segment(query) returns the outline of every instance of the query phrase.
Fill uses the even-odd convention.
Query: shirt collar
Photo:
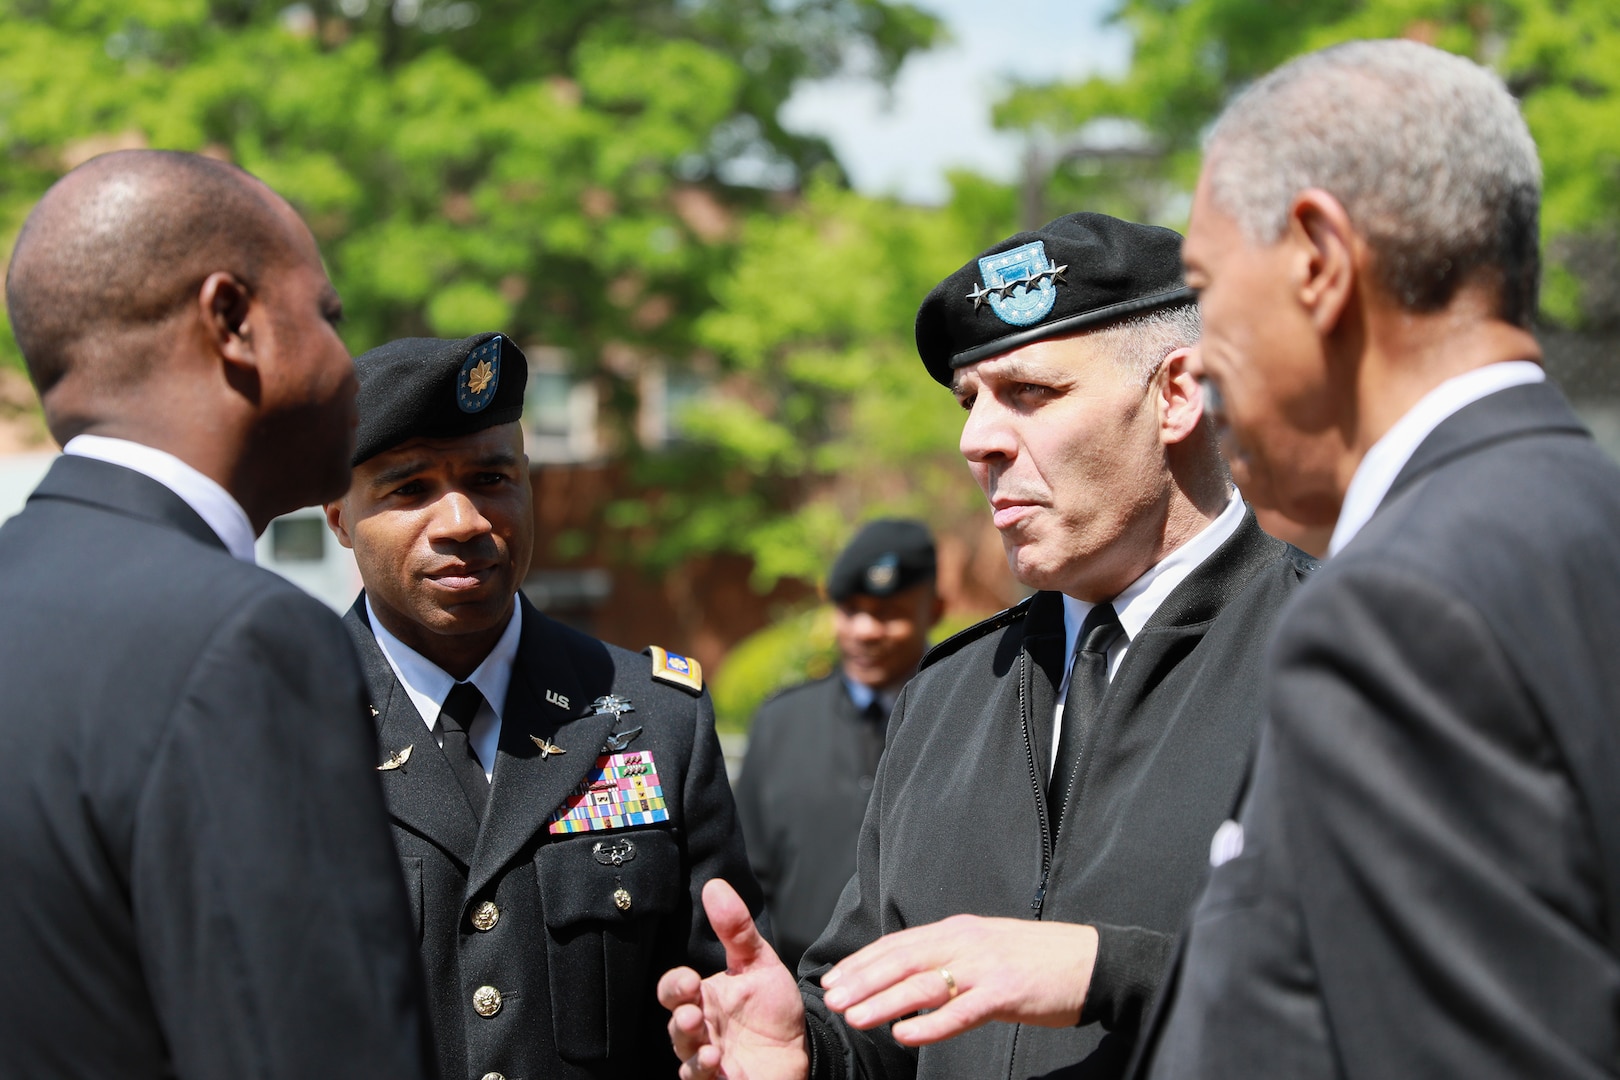
[[[225,488],[176,456],[161,450],[128,440],[82,433],[70,439],[63,449],[64,453],[98,460],[128,468],[161,483],[189,506],[222,541],[232,556],[247,563],[255,563],[255,533],[246,512]]]
[[[366,604],[368,619],[378,644],[403,688],[430,730],[435,727],[444,702],[456,681],[452,676],[392,635],[378,618],[367,595]],[[491,651],[466,680],[476,686],[498,718],[502,716],[521,634],[521,604],[515,604],[511,619]]]
[[[1236,532],[1244,517],[1245,504],[1234,488],[1224,510],[1191,539],[1180,546],[1143,574],[1117,596],[1112,602],[1128,643],[1137,636],[1166,598],[1200,565]],[[1063,594],[1066,656],[1073,656],[1081,626],[1094,604],[1074,598]]]
[[[1510,387],[1544,381],[1546,376],[1541,366],[1533,361],[1508,361],[1490,364],[1446,380],[1428,392],[1369,449],[1358,466],[1347,489],[1328,549],[1329,557],[1341,551],[1372,517],[1401,471],[1423,441],[1445,420],[1477,400]]]

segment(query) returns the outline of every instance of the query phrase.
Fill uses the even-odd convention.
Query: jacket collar
[[[1589,437],[1589,433],[1556,385],[1544,382],[1512,387],[1487,396],[1463,408],[1438,425],[1417,448],[1400,471],[1379,507],[1388,506],[1397,493],[1417,480],[1456,459],[1498,442],[1540,434],[1568,434]]]
[[[62,499],[94,506],[127,516],[157,523],[177,530],[199,542],[225,550],[224,542],[185,501],[162,483],[127,467],[77,455],[64,455],[56,459],[29,499]]]

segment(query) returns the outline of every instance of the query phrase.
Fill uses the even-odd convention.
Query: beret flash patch
[[[1067,266],[1053,266],[1047,255],[1044,242],[1038,240],[1008,251],[979,258],[978,263],[983,283],[969,294],[976,308],[986,301],[1000,321],[1015,326],[1028,326],[1041,320],[1053,310],[1056,298],[1055,284],[1063,281]]]
[[[494,399],[499,385],[501,346],[501,337],[497,335],[471,351],[462,365],[456,384],[456,402],[464,413],[478,413],[488,407]]]

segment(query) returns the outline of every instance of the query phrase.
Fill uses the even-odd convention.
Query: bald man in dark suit
[[[8,313],[52,433],[66,451],[0,534],[0,741],[0,1074],[92,1080],[241,1077],[299,1080],[320,1076],[412,1078],[433,1076],[420,974],[407,938],[408,907],[389,839],[355,654],[338,620],[317,601],[252,563],[254,538],[274,516],[343,491],[354,422],[354,369],[332,325],[340,310],[310,233],[287,203],[241,170],[190,154],[136,151],[97,158],[58,181],[31,214],[14,248],[7,280]]]

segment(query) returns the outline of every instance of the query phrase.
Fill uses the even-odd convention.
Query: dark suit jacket
[[[1237,531],[1171,593],[1128,647],[1079,760],[1061,830],[1051,835],[1045,791],[1057,694],[1066,662],[1061,599],[1046,592],[936,647],[896,702],[874,793],[861,832],[856,867],[826,933],[807,952],[802,980],[816,1077],[1065,1077],[1112,1078],[1121,1075],[1173,942],[1202,881],[1210,835],[1229,811],[1250,754],[1259,711],[1259,671],[1273,618],[1315,561],[1260,531],[1250,512]],[[1099,954],[1080,1027],[1055,1029],[994,1023],[919,1051],[899,1047],[884,1028],[857,1032],[821,1004],[819,971],[887,933],[960,913],[1094,924],[1100,935]]]
[[[701,909],[700,887],[716,875],[731,882],[756,913],[763,904],[748,868],[708,697],[653,680],[649,658],[598,641],[546,618],[524,600],[522,633],[503,715],[489,802],[481,829],[461,793],[448,762],[375,641],[361,596],[344,620],[359,648],[385,756],[412,747],[405,765],[381,773],[396,844],[409,887],[416,940],[425,964],[443,1076],[477,1078],[493,1071],[508,1078],[672,1076],[678,1067],[665,1030],[668,1015],[655,1001],[656,982],[666,969],[686,963],[707,975],[724,967],[724,954]],[[614,830],[552,834],[548,819],[592,769],[609,733],[643,729],[626,749],[650,754],[669,806],[669,821]],[[606,694],[627,698],[635,708],[620,719],[594,713],[593,702]],[[491,1017],[474,1010],[473,993],[486,985],[500,992],[502,1006]],[[634,853],[617,866],[596,848],[628,842]],[[471,917],[488,901],[499,914],[494,926],[481,930]],[[542,758],[536,737],[564,750]],[[620,888],[629,895],[627,911],[614,900]]]
[[[884,724],[857,711],[840,673],[784,690],[761,706],[751,725],[747,753],[735,790],[752,866],[764,892],[776,936],[777,953],[794,970],[804,952],[826,927],[844,885],[855,870],[856,843],[883,748]]]
[[[163,485],[128,469],[83,458],[59,458],[20,514],[0,530],[0,919],[0,1075],[10,1078],[199,1078],[422,1077],[431,1071],[418,962],[401,941],[409,911],[391,850],[353,649],[337,620],[322,605],[275,575],[235,560],[196,514]]]
[[[1458,411],[1422,443],[1365,529],[1302,592],[1280,622],[1270,664],[1269,715],[1242,815],[1243,853],[1215,869],[1195,912],[1179,980],[1150,1063],[1155,1077],[1555,1078],[1613,1076],[1620,1068],[1620,907],[1620,659],[1620,471],[1591,439],[1553,386],[1536,385],[1506,389]]]

